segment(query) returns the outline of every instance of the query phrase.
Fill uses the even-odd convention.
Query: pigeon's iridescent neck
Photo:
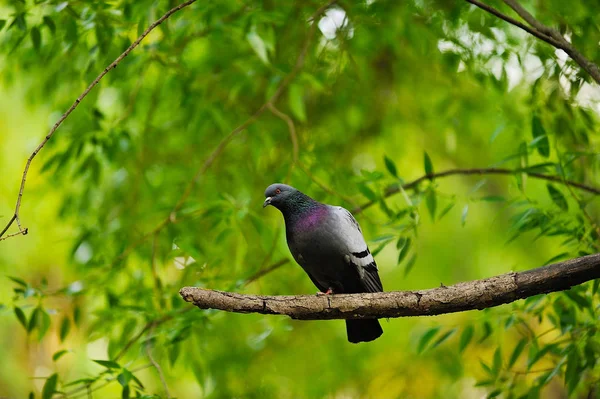
[[[294,229],[298,231],[309,231],[318,226],[326,217],[328,212],[328,208],[322,204],[318,204],[318,205],[305,210],[303,213],[298,215],[290,221]]]

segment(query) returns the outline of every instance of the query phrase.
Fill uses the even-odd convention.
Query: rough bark
[[[492,307],[540,294],[563,290],[600,277],[600,254],[594,254],[522,272],[513,272],[485,279],[459,283],[451,286],[443,286],[433,289],[414,291],[399,291],[378,293],[325,295],[277,296],[248,295],[204,289],[195,287],[185,287],[180,290],[180,294],[185,301],[190,302],[202,309],[217,309],[232,312],[286,315],[294,319],[313,320],[336,319],[385,318],[434,315]]]

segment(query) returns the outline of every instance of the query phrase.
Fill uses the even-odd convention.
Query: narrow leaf
[[[427,152],[425,152],[424,155],[424,166],[425,174],[428,175],[432,175],[434,172],[433,166],[430,158]]]
[[[436,348],[438,346],[444,342],[449,338],[456,332],[456,328],[450,330],[445,333],[434,342],[430,349]]]
[[[22,309],[18,307],[15,307],[14,310],[16,316],[19,321],[23,327],[27,330],[27,320],[25,315]]]
[[[564,211],[568,211],[568,203],[566,199],[562,193],[552,185],[548,182],[547,187],[550,196],[552,200],[560,209]]]
[[[63,356],[69,352],[68,350],[60,350],[53,354],[52,359],[52,360],[56,362],[58,360]]]
[[[548,157],[550,153],[550,146],[548,138],[545,130],[541,122],[540,118],[535,114],[532,119],[532,134],[535,140],[539,137],[544,137],[540,141],[536,143],[536,147],[538,151],[538,153],[544,157]]]
[[[436,192],[432,189],[431,189],[427,192],[426,197],[426,204],[432,221],[436,220],[435,219],[436,210],[437,204]]]
[[[56,389],[58,378],[58,374],[54,373],[47,379],[43,387],[42,392],[42,399],[51,399],[53,395],[56,391]]]
[[[29,285],[23,280],[17,277],[9,276],[6,277],[8,278],[19,285],[25,288]]]
[[[397,173],[397,169],[395,164],[391,159],[386,156],[384,156],[384,161],[386,168],[391,175],[397,178],[398,177]]]
[[[514,349],[510,357],[508,365],[510,369],[516,362],[525,347],[527,343],[527,339],[526,338],[522,338],[517,344]]]
[[[288,90],[288,100],[290,108],[293,114],[296,118],[302,122],[305,122],[307,118],[306,113],[304,97],[304,89],[302,85],[296,84],[291,84]]]
[[[61,322],[60,331],[60,341],[63,342],[67,336],[70,330],[70,321],[68,317],[64,317]]]
[[[30,32],[30,34],[33,46],[38,51],[41,45],[41,34],[39,28],[35,27],[33,27]]]
[[[262,61],[266,64],[270,63],[269,62],[267,51],[267,47],[265,43],[255,30],[251,30],[246,36],[249,43],[252,48]]]
[[[401,263],[408,253],[409,249],[410,251],[411,239],[409,238],[407,238],[404,244],[404,245],[400,251],[398,258],[397,264],[399,265]]]
[[[117,362],[109,360],[92,360],[95,362],[103,366],[104,367],[111,369],[118,369],[122,367],[117,363]]]
[[[417,255],[415,254],[413,254],[406,264],[404,270],[404,275],[405,277],[409,274],[413,267],[416,262]]]
[[[474,327],[470,325],[468,325],[463,331],[460,338],[459,343],[459,352],[463,352],[471,341],[473,337],[474,333]]]
[[[427,345],[434,337],[439,331],[441,327],[435,327],[426,331],[420,339],[417,348],[417,353],[421,353]]]
[[[43,23],[48,27],[52,34],[55,34],[56,28],[56,27],[52,19],[48,16],[44,16],[43,19]]]
[[[468,214],[469,204],[465,205],[462,211],[461,218],[461,225],[464,226],[465,226],[466,222],[466,219]]]

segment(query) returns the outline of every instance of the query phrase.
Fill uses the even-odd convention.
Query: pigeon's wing
[[[360,226],[351,213],[343,207],[332,207],[337,219],[337,223],[339,227],[337,231],[341,242],[341,248],[344,253],[344,258],[347,264],[348,264],[356,269],[360,278],[362,284],[367,292],[379,292],[383,291],[382,283],[378,274],[378,269],[375,261],[364,239]]]

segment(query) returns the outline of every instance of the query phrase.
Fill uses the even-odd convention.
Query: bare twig
[[[146,353],[149,359],[153,366],[157,371],[165,392],[166,398],[170,399],[171,397],[167,383],[161,367],[160,366],[153,357],[151,352],[150,343],[151,339],[148,339],[145,346]],[[150,329],[149,334],[151,336],[155,326],[154,324]]]
[[[490,168],[475,168],[473,169],[452,169],[436,173],[424,175],[402,186],[398,185],[389,186],[385,191],[384,196],[386,198],[405,190],[416,188],[421,183],[425,181],[455,175],[513,175],[517,173],[524,173],[531,177],[542,180],[550,181],[577,188],[583,191],[600,196],[600,189],[580,183],[564,179],[560,176],[546,175],[541,173],[528,171],[527,169]],[[375,204],[375,201],[370,201],[353,210],[353,213],[359,213]]]
[[[290,134],[290,138],[292,143],[293,157],[292,159],[294,164],[298,162],[298,156],[299,148],[295,126],[293,120],[286,114],[280,111],[273,103],[269,103],[268,106],[270,111],[276,116],[284,121],[288,126],[288,130]]]
[[[295,319],[310,320],[378,318],[435,315],[493,307],[543,293],[565,290],[571,287],[600,277],[600,254],[594,254],[518,273],[513,272],[481,280],[476,280],[427,290],[413,291],[402,291],[321,296],[308,295],[298,296],[261,296],[209,290],[193,287],[185,287],[180,290],[181,296],[201,309],[217,309],[231,312],[285,315]]]
[[[50,139],[54,134],[58,128],[88,94],[110,70],[114,69],[132,50],[136,48],[149,33],[176,12],[194,3],[197,0],[189,0],[171,9],[147,28],[126,50],[109,65],[104,69],[75,101],[70,107],[59,119],[53,126],[41,142],[32,153],[27,160],[23,174],[13,217],[2,231],[0,237],[5,233],[12,224],[16,221],[19,231],[22,232],[23,230],[20,222],[19,215],[23,193],[29,168],[34,158]]]
[[[0,241],[6,240],[6,239],[19,235],[24,235],[28,234],[28,228],[26,228],[24,229],[12,234],[9,234],[3,237],[0,237]],[[6,226],[9,227],[10,225],[10,224]]]

